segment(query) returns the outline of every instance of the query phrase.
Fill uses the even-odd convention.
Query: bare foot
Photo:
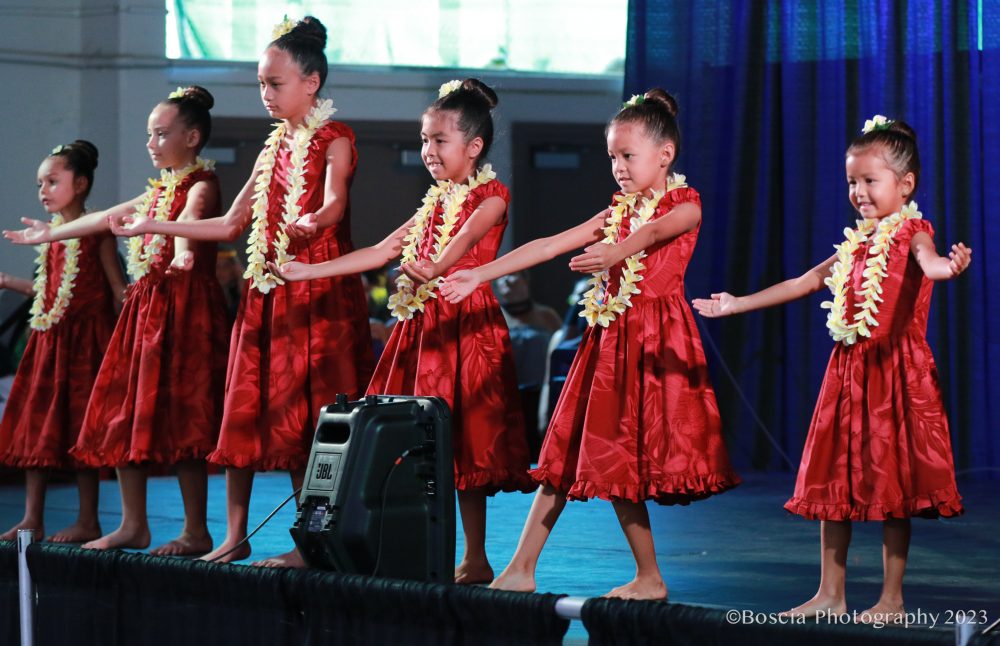
[[[903,623],[905,615],[905,610],[902,603],[892,603],[881,600],[872,607],[858,614],[857,619],[859,623],[870,624],[896,624]]]
[[[23,520],[7,531],[0,535],[0,540],[13,541],[17,540],[17,533],[19,529],[34,529],[34,540],[38,541],[43,540],[44,534],[44,529],[42,524]]]
[[[102,536],[101,528],[99,524],[81,523],[79,521],[73,525],[57,532],[44,540],[53,543],[82,543],[95,540]]]
[[[150,551],[150,555],[163,556],[199,556],[210,552],[213,546],[213,541],[211,537],[208,533],[198,536],[194,536],[185,532],[175,539]]]
[[[603,596],[610,598],[616,598],[636,600],[647,600],[666,601],[668,594],[668,590],[663,580],[658,577],[654,578],[637,578],[627,584],[615,588]]]
[[[462,585],[485,584],[491,583],[494,579],[494,572],[488,561],[483,560],[475,562],[464,560],[456,567],[454,582]]]
[[[253,566],[267,568],[305,568],[306,564],[296,548],[290,551],[281,555],[252,563]]]
[[[846,599],[818,594],[811,599],[796,607],[781,613],[779,616],[784,616],[801,615],[807,618],[815,618],[820,612],[830,615],[836,614],[838,615],[846,613]]]
[[[201,560],[212,562],[229,563],[245,559],[249,557],[251,553],[251,547],[248,541],[237,547],[238,540],[234,540],[228,539],[222,544],[210,552],[200,557]]]
[[[114,549],[119,548],[140,549],[144,549],[148,547],[151,539],[148,525],[138,529],[127,529],[120,527],[112,533],[89,542],[83,544],[81,547],[85,549]]]
[[[525,573],[512,571],[508,568],[495,578],[489,587],[493,589],[522,592],[534,592],[536,589],[536,584],[533,573]]]

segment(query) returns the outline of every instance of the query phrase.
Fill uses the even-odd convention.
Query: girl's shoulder
[[[933,226],[929,221],[922,218],[912,218],[905,221],[897,237],[901,234],[910,237],[921,232],[926,233],[932,237],[934,236],[934,230]]]
[[[483,201],[490,197],[500,197],[505,203],[509,205],[511,200],[510,192],[507,186],[502,183],[499,179],[494,179],[490,181],[480,185],[471,190],[467,199],[471,205],[476,206]]]
[[[661,208],[665,208],[668,211],[684,203],[692,203],[701,207],[700,195],[697,190],[690,186],[684,185],[669,190],[661,201]]]
[[[353,144],[355,141],[355,135],[352,129],[347,125],[338,121],[329,120],[317,129],[314,138],[324,140],[328,142],[338,138],[345,137],[349,139]]]

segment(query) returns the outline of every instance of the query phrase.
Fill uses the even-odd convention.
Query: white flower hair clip
[[[630,107],[634,107],[645,102],[645,98],[644,95],[635,94],[631,96],[631,98],[622,104],[622,109]]]
[[[299,22],[289,19],[287,15],[285,15],[282,21],[275,25],[272,31],[271,36],[272,42],[291,32],[298,23]]]
[[[55,146],[51,151],[50,155],[53,156],[58,155],[62,153],[65,147],[62,144]]]
[[[438,98],[442,98],[461,88],[463,83],[461,80],[452,80],[442,84],[439,88]]]
[[[181,87],[179,86],[173,91],[168,94],[168,100],[176,99],[180,99],[184,97],[187,92],[187,88]]]
[[[862,130],[862,134],[866,134],[873,131],[880,130],[885,130],[889,128],[894,121],[889,119],[883,115],[876,115],[871,119],[866,121]]]

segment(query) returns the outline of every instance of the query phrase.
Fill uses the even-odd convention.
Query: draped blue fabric
[[[964,241],[974,249],[972,267],[955,281],[936,284],[928,337],[938,362],[958,473],[997,477],[1000,460],[1000,206],[987,188],[1000,186],[1000,3],[993,0],[812,0],[808,2],[740,0],[630,0],[625,79],[626,96],[660,85],[678,98],[684,139],[677,167],[702,194],[704,218],[699,245],[686,279],[689,297],[721,291],[743,294],[800,274],[829,256],[855,215],[847,199],[843,153],[866,119],[877,113],[907,121],[916,129],[923,170],[915,200],[935,228],[938,251],[945,254],[953,242]],[[734,459],[738,465],[791,470],[797,465],[831,345],[819,303],[829,296],[824,292],[785,306],[705,324],[707,351]],[[725,373],[728,366],[747,403]],[[725,363],[711,352],[715,341]]]

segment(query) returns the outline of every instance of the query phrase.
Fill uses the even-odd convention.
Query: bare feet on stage
[[[880,601],[872,607],[862,612],[858,613],[857,620],[859,623],[870,624],[896,624],[903,623],[905,616],[905,609],[901,601],[897,603],[890,602],[880,599]]]
[[[603,596],[610,598],[617,598],[633,600],[643,600],[666,601],[668,596],[668,590],[665,584],[661,578],[636,577],[630,583],[614,588]]]
[[[494,580],[494,572],[488,561],[469,561],[463,560],[455,569],[454,583],[463,585],[488,584]]]
[[[210,552],[200,557],[201,560],[213,562],[228,563],[245,559],[249,557],[251,553],[251,547],[249,543],[244,543],[237,548],[233,549],[240,541],[236,539],[227,539],[226,541]]]
[[[114,549],[118,548],[139,549],[144,549],[149,546],[151,538],[148,526],[130,527],[121,526],[113,532],[97,539],[83,544],[82,549]]]
[[[831,615],[835,614],[840,615],[846,612],[846,602],[844,598],[839,598],[818,594],[805,603],[779,614],[779,616],[786,616],[801,615],[808,618],[816,617],[820,613]]]
[[[34,541],[42,540],[44,535],[44,527],[39,523],[29,522],[21,520],[22,521],[7,531],[0,535],[0,540],[6,540],[13,541],[17,540],[17,533],[19,529],[31,529],[35,530],[34,537]]]
[[[211,551],[213,546],[213,541],[211,537],[208,533],[201,535],[193,535],[186,533],[182,533],[181,535],[165,544],[153,549],[148,552],[152,555],[161,556],[201,556]]]
[[[536,589],[536,583],[533,574],[529,573],[513,571],[508,568],[495,578],[489,587],[493,589],[522,592],[534,592]]]
[[[99,524],[81,523],[79,521],[73,525],[57,532],[44,540],[53,543],[69,544],[78,543],[82,543],[95,540],[102,536],[102,531]]]
[[[296,548],[291,551],[281,555],[252,563],[253,566],[268,568],[305,568],[306,564]]]

